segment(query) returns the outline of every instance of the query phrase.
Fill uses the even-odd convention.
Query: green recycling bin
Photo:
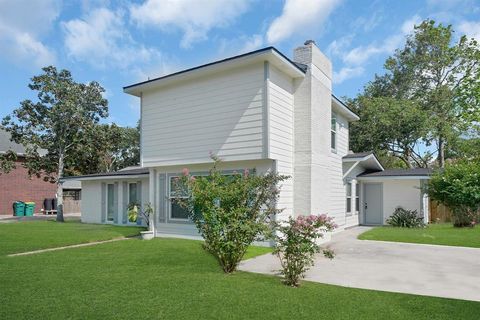
[[[33,216],[35,207],[35,202],[25,202],[25,216]]]
[[[21,201],[15,201],[13,204],[13,210],[14,216],[24,216],[25,214],[25,203]]]

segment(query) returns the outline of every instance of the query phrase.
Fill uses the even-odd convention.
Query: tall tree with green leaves
[[[377,97],[373,98],[365,97],[359,97],[349,103],[359,115],[362,121],[351,123],[351,130],[350,139],[352,147],[356,152],[370,150],[384,157],[394,157],[401,160],[403,164],[402,167],[412,168],[413,167],[427,167],[430,159],[430,155],[424,153],[419,150],[419,141],[427,134],[427,116],[414,101],[408,100],[401,100],[389,97]],[[395,166],[399,166],[397,162]]]
[[[89,131],[88,135],[81,137],[86,141],[85,146],[79,145],[77,152],[77,160],[75,166],[69,167],[68,174],[73,175],[116,171],[129,166],[135,166],[139,165],[140,159],[140,137],[139,126],[133,127],[122,127],[114,124],[96,124],[93,129]]]
[[[43,68],[43,74],[33,77],[28,87],[37,92],[38,101],[24,100],[18,108],[14,110],[12,114],[4,118],[2,122],[4,129],[11,133],[12,140],[26,147],[26,160],[24,164],[31,175],[43,176],[57,184],[57,194],[58,206],[57,221],[63,222],[63,192],[60,180],[64,175],[65,165],[74,163],[77,156],[76,152],[79,148],[86,147],[83,137],[89,133],[101,119],[108,116],[108,102],[101,94],[106,91],[97,82],[83,83],[75,82],[68,70],[58,70],[53,66]],[[46,149],[46,153],[38,151]]]
[[[480,49],[476,40],[462,36],[457,39],[451,25],[446,26],[438,24],[431,20],[427,20],[415,27],[414,32],[408,36],[404,48],[397,50],[394,55],[387,59],[385,64],[386,74],[375,77],[372,82],[368,84],[360,97],[367,98],[392,98],[398,101],[409,101],[419,106],[419,110],[427,117],[425,134],[419,137],[423,143],[431,149],[436,146],[437,162],[440,167],[444,167],[448,146],[480,120]],[[371,133],[374,128],[368,128],[372,123],[365,123],[362,127],[362,119],[357,127]],[[407,107],[405,113],[409,112]]]

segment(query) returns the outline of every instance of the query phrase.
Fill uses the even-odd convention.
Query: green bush
[[[401,207],[397,207],[392,215],[388,218],[386,222],[390,225],[394,227],[415,228],[424,227],[425,225],[422,217],[419,216],[416,210],[407,210]]]
[[[190,218],[195,224],[199,232],[204,239],[204,247],[217,258],[224,271],[228,273],[234,272],[242,259],[248,247],[256,240],[264,240],[271,232],[270,224],[274,215],[282,211],[275,208],[279,193],[278,183],[289,177],[270,172],[264,175],[256,175],[255,172],[250,173],[247,168],[243,173],[234,172],[228,175],[222,173],[218,168],[220,162],[218,158],[213,157],[215,163],[208,176],[192,176],[185,168],[183,177],[177,180],[175,192],[188,197],[176,201],[190,212]]]
[[[453,217],[454,226],[458,227],[473,226],[479,221],[480,199],[480,161],[470,161],[448,165],[444,170],[436,172],[432,177],[429,182],[427,190],[431,199],[438,201],[451,209]]]

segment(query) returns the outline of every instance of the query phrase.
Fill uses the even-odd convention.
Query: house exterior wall
[[[24,160],[20,159],[16,162],[16,168],[7,174],[4,173],[0,174],[0,215],[12,215],[13,211],[12,206],[14,201],[30,201],[36,203],[35,209],[35,213],[40,213],[43,206],[43,202],[45,198],[56,198],[56,184],[43,181],[43,179],[35,177],[36,176],[29,177],[27,169],[22,166]]]
[[[102,191],[101,189],[102,185],[102,181],[95,180],[93,181],[82,181],[82,196],[81,217],[81,221],[85,223],[102,223]]]
[[[125,225],[132,224],[127,221],[126,218],[127,207],[129,203],[128,196],[128,183],[136,183],[140,186],[139,201],[142,206],[149,202],[149,184],[148,177],[134,178],[118,177],[120,178],[110,179],[86,180],[82,181],[82,196],[81,217],[81,221],[87,223],[105,223],[106,209],[106,185],[110,183],[115,185],[117,198],[114,215],[115,213],[115,219],[114,223],[120,225]]]
[[[294,170],[294,104],[294,94],[293,79],[283,73],[274,66],[269,66],[269,71],[268,84],[269,88],[268,92],[269,122],[269,153],[268,157],[275,160],[275,169],[280,174],[289,176],[290,178],[281,184],[281,189],[278,203],[278,207],[284,209],[282,213],[276,218],[281,219],[285,219],[293,214]]]
[[[330,135],[332,111],[332,92],[331,87],[332,67],[331,63],[315,45],[310,43],[294,50],[294,61],[308,66],[307,72],[304,79],[297,79],[294,83],[295,90],[294,97],[294,135],[294,214],[320,214],[325,213],[334,218],[336,223],[342,228],[347,225],[345,213],[345,199],[346,195],[345,182],[343,178],[342,157],[348,153],[348,134],[349,128],[348,121],[342,114],[337,114],[337,121],[336,150],[332,151]],[[352,225],[355,220],[347,222]]]
[[[327,176],[329,180],[328,184],[329,186],[328,190],[323,190],[323,192],[328,192],[328,208],[326,212],[331,216],[335,218],[337,224],[342,228],[358,224],[358,216],[356,217],[353,211],[351,216],[347,216],[346,211],[346,185],[348,180],[352,180],[358,174],[364,171],[359,167],[354,168],[347,178],[343,178],[344,175],[342,158],[348,153],[349,145],[349,124],[347,119],[343,116],[337,113],[336,114],[337,123],[336,128],[336,151],[329,150],[328,164],[327,171],[328,172]],[[328,138],[330,138],[330,130],[328,130]]]
[[[183,168],[188,168],[192,174],[205,174],[211,169],[212,163],[199,164],[174,166],[155,167],[150,169],[150,193],[155,212],[155,232],[157,236],[168,237],[175,237],[179,236],[187,238],[199,238],[198,231],[192,222],[187,220],[176,220],[171,218],[170,211],[170,207],[171,203],[168,197],[169,191],[169,181],[170,177],[181,176]],[[236,171],[240,172],[246,169],[250,170],[255,169],[257,174],[263,174],[270,170],[274,170],[275,163],[271,160],[254,160],[248,161],[223,162],[219,168],[220,170],[229,171]]]
[[[265,75],[263,63],[256,63],[244,67],[217,73],[212,75],[166,87],[143,92],[141,101],[142,155],[142,162],[144,167],[151,167],[167,165],[202,163],[209,162],[210,153],[214,153],[226,161],[232,161],[264,158],[266,146],[264,142],[265,125],[264,104]]]
[[[416,210],[419,215],[423,215],[426,214],[428,219],[428,207],[425,211],[423,203],[423,192],[421,189],[421,179],[402,179],[388,178],[386,179],[369,179],[367,180],[361,179],[361,189],[362,193],[360,196],[361,201],[360,208],[360,224],[365,223],[364,197],[363,192],[364,188],[363,186],[367,183],[381,183],[382,185],[383,219],[385,225],[387,220],[391,216],[396,208],[400,206],[408,210]]]
[[[388,219],[397,207],[400,206],[408,210],[416,210],[420,214],[422,211],[422,198],[420,186],[420,180],[391,180],[383,182],[383,204],[384,222]]]

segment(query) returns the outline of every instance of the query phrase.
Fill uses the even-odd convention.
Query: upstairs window
[[[331,148],[332,152],[336,152],[336,144],[337,127],[337,123],[336,114],[334,113],[332,113],[331,120]]]

